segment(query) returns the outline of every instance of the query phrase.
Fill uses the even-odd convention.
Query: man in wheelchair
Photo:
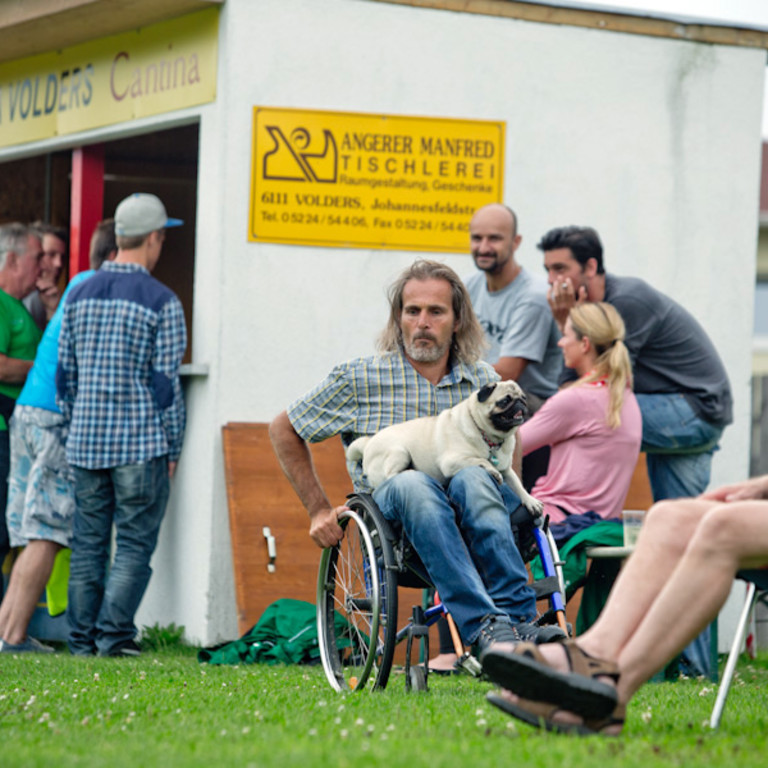
[[[336,546],[344,535],[337,516],[348,508],[330,503],[314,470],[307,443],[318,442],[340,433],[345,447],[361,435],[371,435],[392,424],[437,413],[456,404],[481,387],[500,378],[490,366],[480,360],[485,340],[465,288],[454,271],[440,262],[419,260],[401,274],[389,290],[390,312],[388,324],[379,341],[379,355],[354,359],[336,366],[323,381],[277,416],[270,426],[270,436],[283,469],[310,515],[310,536],[320,548]],[[466,644],[476,644],[480,656],[494,642],[549,642],[565,636],[560,628],[535,626],[536,604],[523,560],[516,547],[509,516],[520,506],[520,499],[506,486],[500,487],[483,468],[472,467],[461,470],[444,487],[422,472],[407,469],[376,488],[372,495],[385,518],[404,533],[418,554]],[[372,492],[360,464],[346,462],[356,492]]]

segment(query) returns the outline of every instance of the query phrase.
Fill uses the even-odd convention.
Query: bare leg
[[[623,647],[632,636],[684,553],[687,545],[703,515],[717,503],[695,499],[687,500],[663,501],[653,506],[646,516],[636,550],[624,566],[596,623],[583,635],[577,639],[578,645],[593,656],[604,659],[617,660]],[[550,646],[541,646],[539,650],[552,665],[564,671],[568,669],[564,650],[555,643]]]
[[[768,503],[764,501],[748,501],[713,506],[700,523],[682,559],[617,657],[621,672],[619,687],[620,700],[626,702],[643,683],[695,637],[715,618],[729,594],[735,573],[742,568],[760,567],[768,563]]]
[[[636,550],[623,567],[598,620],[577,642],[583,649],[598,657],[616,660],[628,640],[632,637],[684,554],[699,524],[709,510],[721,504],[707,500],[688,499],[684,500],[663,501],[654,505],[647,514]]]
[[[10,644],[18,644],[23,642],[27,636],[27,628],[39,598],[50,576],[56,554],[62,547],[58,543],[45,540],[32,540],[25,548],[19,556],[12,570],[8,590],[0,607],[0,635],[4,641]]]
[[[448,672],[453,671],[457,662],[459,657],[454,653],[440,653],[429,660],[429,670],[441,672],[439,671]]]
[[[626,704],[639,687],[693,639],[714,619],[728,596],[734,576],[740,569],[765,567],[768,563],[768,502],[762,500],[736,501],[726,504],[696,498],[656,504],[638,543],[638,547],[622,573],[598,622],[576,642],[581,649],[596,657],[617,662],[619,667],[618,704]],[[550,666],[564,671],[567,667],[564,648],[541,646],[539,650]],[[557,710],[552,719],[568,723],[580,719],[572,713]],[[505,695],[512,703],[517,699],[507,691]]]

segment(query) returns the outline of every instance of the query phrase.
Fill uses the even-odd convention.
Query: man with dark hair
[[[182,304],[173,292],[150,275],[160,257],[167,228],[182,225],[180,220],[168,218],[164,206],[155,195],[134,193],[119,204],[114,215],[118,254],[113,262],[106,262],[94,276],[72,290],[64,309],[57,376],[57,401],[70,424],[66,455],[74,475],[75,509],[68,597],[69,649],[75,655],[138,656],[134,618],[151,576],[150,560],[156,544],[183,438],[185,413],[178,373],[187,341]],[[106,576],[112,523],[116,527],[116,549],[113,564]]]
[[[40,273],[40,261],[42,257],[42,246],[40,238],[28,227],[18,222],[0,226],[0,511],[0,567],[10,550],[9,541],[4,512],[6,507],[10,458],[8,423],[17,398],[32,364],[40,337],[40,331],[21,301],[34,287]],[[0,577],[0,594],[2,591],[2,581]]]
[[[709,482],[712,456],[723,430],[732,420],[732,398],[727,373],[711,341],[695,318],[680,305],[639,278],[605,274],[602,243],[593,228],[571,226],[550,230],[537,245],[543,252],[550,288],[549,300],[554,317],[562,327],[572,305],[585,301],[605,301],[615,306],[625,322],[627,334],[625,342],[633,363],[635,393],[643,415],[643,450],[647,452],[649,477],[655,501],[671,498],[695,496],[704,491]]]
[[[437,262],[421,260],[405,270],[389,291],[390,319],[380,341],[378,355],[350,360],[335,367],[326,379],[276,417],[269,430],[280,463],[310,516],[310,535],[320,547],[335,546],[344,535],[336,519],[345,506],[334,506],[328,499],[314,470],[307,442],[319,442],[339,433],[346,447],[359,436],[372,435],[387,426],[421,416],[434,415],[468,397],[474,391],[499,378],[491,366],[478,360],[483,348],[483,332],[475,316],[465,288],[453,270]],[[408,470],[391,477],[372,492],[384,517],[403,530],[413,545],[466,643],[477,643],[481,651],[495,642],[527,639],[542,642],[564,634],[557,628],[541,629],[531,623],[535,615],[535,597],[510,527],[510,515],[521,502],[506,484],[500,487],[483,468],[471,467],[459,471],[445,487],[420,471]],[[360,463],[348,459],[348,469],[356,491],[372,491]]]
[[[614,276],[605,272],[602,245],[596,231],[589,227],[568,226],[554,229],[543,236],[538,246],[544,253],[544,263],[550,285],[549,300],[554,317],[562,327],[572,305],[586,301],[605,301],[616,307],[625,322],[627,347],[633,364],[634,389],[643,419],[642,450],[646,452],[648,473],[654,501],[697,496],[705,490],[710,479],[712,457],[724,429],[732,420],[732,397],[727,373],[713,344],[697,320],[678,303],[638,278]],[[686,654],[696,674],[707,673],[709,664],[706,638]]]
[[[59,282],[66,260],[68,248],[68,233],[66,229],[41,222],[36,222],[31,226],[41,240],[43,249],[43,256],[40,263],[41,271],[34,290],[24,299],[24,304],[40,329],[44,330],[57,308],[61,297]]]
[[[52,648],[26,633],[39,597],[51,574],[56,556],[61,549],[70,546],[74,505],[71,471],[66,459],[67,425],[55,401],[58,347],[64,304],[71,289],[94,273],[106,259],[114,259],[116,252],[113,219],[99,223],[91,239],[90,257],[91,270],[79,273],[70,282],[56,311],[45,329],[23,389],[17,400],[10,426],[10,466],[8,503],[5,515],[12,547],[25,547],[14,564],[7,592],[0,606],[0,653],[53,652]]]

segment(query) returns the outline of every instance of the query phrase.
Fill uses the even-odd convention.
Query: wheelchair
[[[427,690],[429,629],[445,612],[441,603],[427,608],[415,605],[410,621],[399,631],[396,626],[398,614],[398,587],[432,588],[423,565],[410,544],[402,535],[396,535],[370,495],[356,493],[349,496],[346,503],[348,510],[339,515],[339,523],[346,533],[340,543],[323,551],[320,561],[317,590],[317,623],[320,657],[327,680],[335,691],[381,690],[386,687],[391,673],[396,645],[406,639],[405,684],[407,690]],[[535,519],[521,506],[510,519],[518,546],[525,562],[539,554],[546,577],[532,583],[537,601],[548,599],[550,608],[536,620],[539,625],[557,623],[567,632],[564,614],[565,592],[558,550],[544,518]],[[419,640],[425,661],[423,665],[410,664],[414,640]]]

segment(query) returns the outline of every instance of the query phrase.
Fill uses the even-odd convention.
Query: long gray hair
[[[387,325],[379,338],[378,347],[381,352],[393,352],[403,348],[401,321],[405,285],[411,280],[424,281],[432,279],[445,280],[451,287],[453,312],[457,323],[457,329],[453,337],[451,349],[456,358],[462,362],[471,364],[479,360],[487,346],[483,330],[474,312],[468,292],[459,277],[449,266],[432,260],[420,259],[407,268],[390,287],[388,294],[390,306],[390,313]]]

